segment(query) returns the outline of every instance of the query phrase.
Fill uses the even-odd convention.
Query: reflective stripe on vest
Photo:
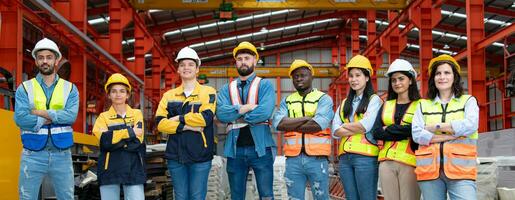
[[[342,137],[339,146],[338,151],[338,155],[341,155],[345,153],[352,153],[369,156],[378,156],[379,148],[375,145],[369,142],[366,138],[364,133],[358,133],[348,137]],[[341,104],[340,109],[340,120],[344,123],[350,123],[349,119],[344,117],[344,110],[343,108],[345,104],[346,99],[344,99]],[[363,114],[356,115],[357,114],[353,115],[355,123],[363,118]],[[372,98],[375,94],[369,97]]]
[[[258,100],[258,96],[259,84],[262,79],[263,78],[257,77],[255,77],[250,86],[248,92],[246,104],[257,104]],[[230,83],[229,88],[229,92],[232,105],[242,105],[240,94],[237,83],[237,80],[234,80]]]
[[[378,161],[391,160],[397,161],[411,166],[416,166],[416,158],[414,153],[411,148],[411,139],[409,138],[404,140],[398,141],[385,141],[384,145],[379,152],[378,157]],[[388,126],[396,123],[394,118],[396,105],[396,99],[392,100],[386,101],[383,107],[382,117],[383,125]],[[418,105],[418,101],[411,102],[403,116],[401,121],[401,125],[410,125],[414,114]]]
[[[259,87],[260,82],[262,78],[256,76],[251,83],[248,92],[246,104],[256,104],[258,103]],[[238,87],[237,80],[233,80],[229,85],[229,94],[231,101],[232,105],[243,105]],[[238,120],[228,124],[226,131],[227,133],[232,130],[235,129],[239,129],[249,125],[248,123],[242,121],[242,120]],[[264,122],[262,123],[257,123],[260,124],[268,124],[268,122]]]
[[[61,110],[65,108],[68,98],[73,86],[71,83],[63,79],[58,79],[48,105],[47,104],[47,97],[38,81],[34,78],[22,83],[27,93],[30,106],[34,109],[39,110]],[[71,147],[73,144],[73,130],[71,125],[53,124],[42,126],[40,130],[36,132],[30,131],[22,131],[21,134],[22,141],[24,148],[37,151],[43,149],[47,142],[49,134],[52,138],[52,142],[57,148],[64,149]]]
[[[306,153],[311,156],[329,156],[331,153],[331,138],[329,128],[315,133],[289,132],[285,132],[284,152],[286,156],[296,156],[300,154],[302,147],[302,137],[304,137],[304,145]],[[286,98],[286,102],[288,110],[288,117],[292,118],[309,117],[315,116],[319,100],[325,93],[319,91],[315,89],[303,97],[297,92],[290,95]]]
[[[477,175],[476,161],[477,155],[477,143],[478,135],[477,131],[471,135],[442,143],[435,143],[428,146],[422,146],[415,152],[417,159],[417,165],[415,172],[417,176],[417,180],[433,180],[438,178],[441,166],[447,178],[456,180],[465,179],[475,180]],[[426,124],[447,123],[458,120],[463,120],[465,116],[464,110],[466,102],[472,97],[469,95],[463,95],[459,98],[452,98],[445,108],[441,103],[436,103],[431,100],[421,100],[420,105],[424,120]],[[445,134],[440,132],[434,134]]]

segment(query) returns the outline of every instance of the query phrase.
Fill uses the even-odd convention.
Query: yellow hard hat
[[[299,59],[295,59],[297,60],[294,60],[289,69],[289,73],[288,73],[291,79],[292,77],[292,75],[291,75],[293,71],[299,68],[304,67],[308,68],[311,72],[312,76],[314,76],[314,71],[313,67],[309,63],[304,60]]]
[[[435,63],[439,61],[448,61],[454,64],[458,73],[460,73],[461,68],[457,61],[451,56],[446,54],[443,54],[430,60],[428,71],[428,75],[430,76],[432,71],[435,66],[433,66],[434,64]]]
[[[129,93],[132,89],[132,88],[127,78],[121,74],[119,73],[113,73],[108,79],[105,85],[105,89],[106,93],[110,92],[108,90],[109,85],[118,83],[119,84],[123,84],[129,87]]]
[[[369,59],[361,55],[357,55],[353,57],[352,57],[345,67],[345,70],[347,70],[350,68],[360,68],[365,69],[369,72],[370,76],[372,76],[374,72],[370,62]]]
[[[234,47],[233,53],[233,57],[236,59],[237,52],[241,50],[249,50],[255,54],[256,58],[256,60],[259,60],[259,55],[255,46],[249,42],[245,41],[243,42],[241,42],[235,49]]]

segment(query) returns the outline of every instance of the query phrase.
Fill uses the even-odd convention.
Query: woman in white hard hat
[[[387,101],[383,104],[378,113],[373,130],[374,138],[382,143],[378,157],[379,163],[379,177],[383,194],[386,200],[415,200],[420,199],[420,191],[416,182],[416,177],[414,171],[416,164],[416,160],[414,152],[418,146],[411,138],[411,125],[412,119],[420,98],[416,80],[417,74],[409,62],[402,59],[396,59],[389,67],[386,75],[389,79]]]
[[[346,200],[377,200],[377,192],[378,166],[377,162],[378,148],[371,132],[378,111],[383,101],[374,93],[371,76],[373,75],[373,69],[369,61],[366,57],[359,55],[355,55],[344,68],[348,71],[348,81],[350,85],[350,89],[347,98],[342,101],[333,118],[332,127],[333,137],[340,140],[340,144],[338,149],[340,178],[344,186]]]
[[[214,153],[216,149],[214,134],[214,127],[213,120],[216,108],[216,90],[208,86],[200,85],[197,78],[201,61],[196,52],[188,47],[184,47],[178,54],[175,60],[178,64],[177,71],[181,79],[182,83],[179,87],[169,90],[163,95],[156,112],[156,122],[158,131],[168,135],[168,140],[165,154],[174,189],[176,199],[181,200],[202,200],[206,199],[208,178]]]
[[[143,185],[146,181],[146,175],[143,161],[145,156],[144,131],[144,126],[142,113],[140,110],[131,108],[127,103],[132,88],[127,78],[119,73],[115,73],[109,77],[105,85],[105,90],[112,104],[108,111],[101,113],[96,120],[93,129],[93,133],[100,141],[100,153],[98,161],[98,178],[100,186],[101,199],[115,200],[120,199],[120,186],[123,187],[125,200],[144,200],[144,187]]]
[[[429,74],[427,99],[421,100],[413,118],[412,127],[413,140],[420,145],[416,153],[416,166],[415,173],[424,199],[446,200],[449,195],[451,200],[459,199],[476,200],[476,182],[477,170],[476,166],[479,113],[478,103],[475,97],[464,94],[463,88],[461,84],[460,66],[456,60],[451,56],[444,54],[430,60],[428,72]]]

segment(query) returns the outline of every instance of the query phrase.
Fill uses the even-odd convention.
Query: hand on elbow
[[[203,127],[194,127],[187,125],[185,125],[183,129],[184,130],[188,130],[198,132],[203,132]]]
[[[354,135],[354,134],[344,128],[340,128],[336,130],[335,135],[339,137],[348,137]]]
[[[246,105],[242,105],[239,110],[239,114],[243,115],[244,114],[253,110],[257,107],[257,104],[244,104]]]

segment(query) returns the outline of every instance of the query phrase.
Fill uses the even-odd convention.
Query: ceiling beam
[[[277,48],[269,50],[266,50],[260,53],[260,56],[263,57],[271,55],[274,55],[278,53],[283,53],[295,51],[304,49],[320,47],[329,46],[333,44],[335,40],[333,39],[335,38],[330,38],[328,39],[317,40],[306,42],[304,42],[290,46]],[[230,56],[225,58],[212,61],[210,61],[203,63],[203,66],[214,66],[225,65],[230,64],[234,62],[234,59]]]
[[[176,21],[162,23],[155,26],[149,26],[150,31],[154,33],[158,33],[161,37],[164,33],[178,29],[182,27],[186,27],[190,26],[204,23],[217,20],[212,16],[214,15],[202,15],[204,16],[199,16],[187,19],[182,20],[175,22]],[[238,10],[240,11],[236,11],[236,12],[239,17],[256,12],[255,10]]]
[[[263,42],[265,46],[275,44],[282,43],[280,42],[293,41],[299,39],[315,36],[333,36],[337,34],[339,29],[337,28],[333,28],[335,29],[330,29],[316,32],[297,35],[268,41],[264,42]],[[230,48],[225,48],[221,50],[216,51],[199,53],[199,56],[202,58],[218,55],[220,55],[226,53],[231,53],[234,47],[228,47]],[[252,42],[256,44],[256,47],[258,43],[251,41]]]
[[[487,13],[504,16],[508,17],[515,18],[515,12],[508,9],[497,8],[495,7],[489,6],[485,6],[484,11]],[[444,2],[444,4],[459,7],[465,9],[465,2],[463,2],[455,0],[448,0]]]
[[[170,48],[174,49],[181,48],[188,45],[210,41],[220,39],[227,37],[242,35],[247,34],[258,32],[263,28],[261,27],[253,27],[255,28],[250,28],[229,32],[205,37],[201,38],[190,39],[186,41],[176,43],[172,43],[165,46],[165,49]],[[282,27],[295,25],[303,23],[311,22],[321,20],[332,18],[337,18],[342,17],[345,13],[349,14],[352,12],[346,11],[339,11],[331,13],[316,16],[308,17],[289,21],[285,22],[276,23],[265,26],[264,27],[269,30]]]

